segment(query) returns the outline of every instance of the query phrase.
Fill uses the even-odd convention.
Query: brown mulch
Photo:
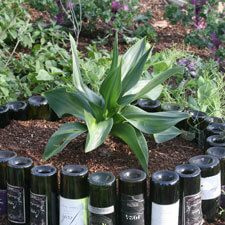
[[[74,140],[60,153],[45,162],[42,161],[42,156],[47,142],[50,137],[63,123],[76,121],[76,118],[72,117],[68,117],[56,122],[51,122],[38,120],[34,121],[11,121],[11,124],[3,129],[0,129],[0,150],[6,149],[15,151],[20,156],[24,156],[32,158],[34,161],[34,165],[46,164],[55,166],[59,170],[63,165],[75,164],[86,165],[91,173],[98,171],[107,171],[112,172],[116,177],[123,170],[129,168],[141,168],[133,152],[120,140],[114,137],[108,137],[104,143],[97,149],[89,153],[84,153],[84,148],[86,135],[85,134]],[[150,136],[146,135],[149,151],[149,177],[154,171],[166,169],[172,170],[179,164],[187,163],[188,159],[196,155],[203,154],[203,151],[197,147],[194,143],[191,143],[179,137],[163,144],[156,144]],[[5,225],[7,224],[5,220],[0,220],[0,224]],[[224,224],[219,222],[213,224]]]

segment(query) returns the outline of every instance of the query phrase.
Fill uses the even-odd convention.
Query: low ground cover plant
[[[176,123],[188,117],[187,113],[172,113],[168,112],[148,113],[136,107],[131,105],[132,102],[142,97],[172,75],[178,73],[182,73],[183,68],[178,66],[167,70],[161,73],[149,80],[144,80],[144,86],[140,84],[140,78],[152,48],[146,48],[145,39],[141,40],[129,49],[123,56],[119,56],[118,51],[118,40],[116,36],[115,40],[113,54],[110,70],[107,73],[106,77],[101,84],[99,94],[95,93],[84,84],[81,75],[75,42],[71,35],[71,42],[73,62],[73,72],[72,76],[73,84],[73,91],[70,91],[66,88],[58,88],[45,93],[51,107],[57,114],[60,117],[66,114],[74,115],[85,123],[76,122],[62,125],[52,136],[49,140],[42,159],[46,160],[50,157],[58,153],[73,139],[85,132],[88,132],[85,147],[85,152],[92,151],[102,144],[109,134],[117,136],[126,142],[133,151],[145,171],[148,172],[148,149],[146,141],[142,132],[149,134],[153,134],[156,140],[164,141],[172,138],[180,134],[180,130],[174,127]]]

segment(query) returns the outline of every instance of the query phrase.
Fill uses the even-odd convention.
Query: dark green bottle
[[[138,102],[139,109],[140,108],[148,112],[157,112],[161,111],[161,104],[159,100],[144,99],[139,99]]]
[[[140,170],[136,169],[129,169],[122,171],[119,176],[119,216],[118,214],[119,220],[119,224],[122,225],[143,225],[147,224],[146,221],[145,201],[146,197],[146,173]]]
[[[28,119],[31,120],[50,120],[50,112],[48,103],[47,99],[43,96],[33,96],[28,99]]]
[[[181,225],[201,225],[203,222],[202,211],[201,202],[200,175],[201,171],[199,167],[195,165],[188,164],[184,164],[176,167],[175,170],[179,175],[180,179],[180,202],[179,223]]]
[[[89,225],[116,225],[115,207],[116,201],[116,180],[114,175],[110,173],[106,172],[97,172],[89,176],[88,181],[89,179],[89,203],[88,207],[89,213]]]
[[[45,166],[37,166],[31,169],[31,182],[30,205],[30,225],[39,225],[41,224],[46,225],[59,225],[59,220],[58,197],[58,191],[57,174],[57,170],[54,166],[49,166],[43,165]]]
[[[225,148],[223,147],[211,147],[207,149],[206,154],[215,156],[216,157],[220,160],[221,176],[221,206],[224,210],[225,208]]]
[[[9,124],[10,124],[9,115],[9,108],[6,106],[1,106],[0,104],[0,128],[4,128],[5,127]]]
[[[221,187],[221,181],[220,164],[219,160],[215,157],[210,155],[199,155],[189,159],[189,163],[198,166],[201,170],[201,188],[202,206],[202,210],[203,216],[207,221],[212,222],[216,219],[218,211],[220,205]]]
[[[179,176],[176,172],[167,170],[162,170],[154,173],[152,175],[150,182],[150,189],[151,211],[151,225],[178,225],[179,213]]]
[[[31,223],[29,223],[30,205],[30,173],[31,169],[33,166],[33,160],[29,158],[21,157],[17,157],[8,161],[8,168],[7,170],[8,174],[7,183],[7,202],[8,216],[8,220],[12,225],[21,224],[25,224],[27,225]]]
[[[9,109],[9,116],[10,120],[20,120],[24,121],[27,120],[27,103],[23,101],[13,101],[15,102],[11,102],[7,104],[7,106]]]
[[[5,215],[7,212],[7,164],[8,160],[9,160],[16,157],[17,155],[15,152],[7,150],[0,150],[0,215]]]
[[[207,142],[210,148],[211,147],[225,147],[225,135],[223,134],[219,135],[214,135],[210,136],[207,138]]]
[[[79,165],[67,165],[62,168],[61,171],[60,194],[60,225],[77,225],[75,224],[84,225],[88,225],[88,198],[89,194],[88,187],[88,171],[87,167]]]

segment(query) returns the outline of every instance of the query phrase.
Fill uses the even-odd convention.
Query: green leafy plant
[[[76,122],[62,125],[52,136],[49,140],[43,156],[43,161],[58,153],[73,139],[77,137],[88,130],[85,147],[85,152],[89,152],[95,149],[102,144],[108,135],[114,135],[124,140],[133,151],[145,171],[148,172],[148,149],[146,141],[142,132],[156,135],[156,139],[160,140],[160,137],[166,136],[165,132],[172,134],[170,138],[177,136],[181,132],[172,125],[188,117],[186,113],[169,113],[165,112],[153,113],[149,113],[129,104],[133,101],[140,98],[156,87],[172,75],[183,71],[183,67],[176,67],[163,72],[150,80],[145,80],[145,85],[139,85],[139,80],[145,65],[147,59],[152,49],[150,48],[146,50],[144,39],[139,41],[133,46],[120,58],[118,54],[118,43],[117,36],[115,39],[112,62],[106,77],[101,85],[99,95],[88,88],[82,81],[76,49],[75,42],[71,35],[70,39],[73,56],[73,73],[72,75],[74,88],[73,92],[69,91],[65,88],[60,88],[44,93],[51,107],[57,114],[60,117],[65,114],[72,114],[86,123]]]

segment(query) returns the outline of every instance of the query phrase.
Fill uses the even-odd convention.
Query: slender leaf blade
[[[91,114],[85,111],[85,119],[87,124],[88,130],[88,135],[86,140],[85,151],[85,152],[89,152],[95,149],[101,145],[109,134],[113,125],[113,120],[111,117],[110,119],[98,122],[96,120]]]
[[[168,129],[184,119],[188,118],[188,114],[187,113],[177,112],[165,112],[149,113],[137,107],[129,105],[130,106],[126,106],[121,112],[121,115],[131,124],[138,129],[145,133],[151,134],[158,133],[162,132]]]
[[[45,148],[45,151],[43,156],[43,160],[45,161],[54,155],[55,155],[64,149],[70,141],[80,135],[86,131],[87,131],[87,127],[85,125],[78,122],[74,122],[74,123],[65,124],[60,127],[51,137],[48,142]]]
[[[168,129],[162,132],[155,134],[153,134],[154,138],[157,144],[158,143],[162,143],[170,140],[174,138],[182,133],[182,131],[177,128],[173,126]]]
[[[142,133],[138,130],[131,126],[130,124],[126,123],[121,123],[119,124],[115,124],[112,129],[111,132],[111,134],[120,138],[126,143],[128,144],[128,145],[132,150],[138,159],[142,167],[147,174],[148,172],[148,149],[146,141]]]
[[[110,71],[112,71],[117,68],[118,64],[118,35],[116,32],[114,43],[113,55],[112,62],[111,66]]]

